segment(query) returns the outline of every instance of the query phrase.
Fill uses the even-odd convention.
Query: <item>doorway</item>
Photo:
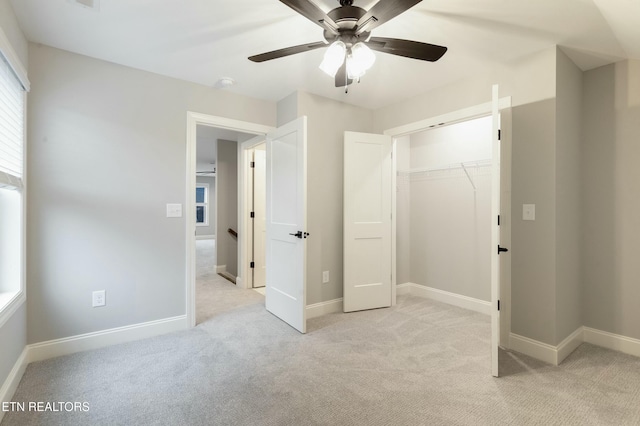
[[[241,154],[241,145],[256,135],[266,135],[272,128],[268,126],[198,113],[187,112],[187,173],[186,178],[187,186],[186,190],[187,196],[184,209],[186,226],[185,231],[187,246],[185,259],[186,267],[186,313],[189,326],[196,326],[196,280],[198,272],[196,261],[196,247],[198,212],[196,199],[197,171],[198,134],[208,130],[219,133],[220,137],[215,137],[216,141],[236,138],[231,149],[235,155],[235,164],[227,164],[235,170],[235,182],[236,200],[226,206],[236,210],[231,215],[237,220],[239,211],[244,211],[244,197],[237,195],[245,185],[244,174],[237,172],[245,167],[244,158]],[[210,211],[209,222],[214,215],[216,220],[215,233],[215,241],[213,253],[216,275],[220,264],[220,252],[219,241],[222,232],[229,233],[229,227],[239,235],[244,234],[244,224],[242,220],[237,221],[237,229],[228,226],[220,227],[221,175],[222,170],[219,156],[220,150],[216,149],[215,184],[213,190],[209,186],[209,203],[217,208],[215,212]],[[230,249],[235,251],[237,286],[243,288],[245,280],[243,251],[244,247],[242,239],[238,239],[235,248]],[[213,169],[212,164],[206,164],[207,168]]]
[[[491,159],[490,163],[491,189],[490,214],[487,222],[491,228],[489,243],[485,245],[490,256],[490,301],[465,297],[455,297],[456,293],[432,291],[423,293],[427,297],[436,299],[481,312],[489,312],[491,319],[491,370],[493,376],[499,377],[499,347],[507,347],[511,324],[511,259],[509,255],[504,256],[511,244],[511,97],[499,98],[497,84],[492,89],[492,102],[482,104],[385,131],[386,135],[394,137],[394,154],[393,187],[398,188],[400,178],[397,167],[399,159],[398,146],[400,138],[421,132],[472,121],[485,116],[490,121]],[[393,303],[395,303],[398,273],[397,256],[397,237],[399,218],[397,208],[397,193],[393,190],[392,197],[393,213],[392,228],[393,238],[392,257]],[[479,170],[488,163],[479,157],[469,164],[453,164],[463,179],[467,179],[473,188],[475,184],[466,166],[470,165]],[[437,167],[431,167],[433,172],[443,172]],[[430,172],[429,167],[425,167],[420,173]],[[443,168],[447,169],[452,168],[450,163]]]
[[[439,127],[448,126],[482,117],[490,117],[487,135],[490,145],[490,213],[486,222],[490,228],[490,236],[483,245],[483,253],[490,258],[489,268],[490,300],[482,304],[491,314],[491,371],[494,376],[498,376],[498,349],[501,340],[509,327],[509,319],[501,316],[501,307],[507,300],[501,300],[504,291],[510,289],[509,274],[504,274],[510,259],[507,255],[501,263],[499,254],[508,250],[510,223],[510,152],[509,148],[510,128],[502,132],[505,149],[501,150],[500,112],[509,119],[510,98],[498,99],[498,85],[492,88],[492,102],[479,105],[388,130],[382,135],[349,132],[345,132],[344,201],[344,308],[345,312],[391,306],[396,303],[397,265],[397,235],[398,215],[396,204],[398,146],[400,138]],[[464,161],[460,161],[459,167],[473,187],[473,178],[465,167]],[[483,159],[476,159],[476,166],[480,166]]]

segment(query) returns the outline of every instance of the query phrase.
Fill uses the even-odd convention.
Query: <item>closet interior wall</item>
[[[397,280],[399,284],[408,282],[484,301],[490,301],[491,189],[491,116],[436,128],[397,139],[397,233],[396,250]]]

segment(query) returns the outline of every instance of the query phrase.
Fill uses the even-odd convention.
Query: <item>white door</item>
[[[253,288],[265,287],[266,277],[266,193],[266,144],[254,149],[254,163],[253,202],[253,257],[254,261],[253,276]]]
[[[392,203],[392,141],[390,136],[350,132],[345,132],[344,169],[344,289],[343,297],[344,311],[348,312],[392,306],[391,268],[392,257],[391,244],[392,226],[391,221]]]
[[[491,221],[491,298],[492,302],[491,315],[491,364],[492,374],[495,378],[499,376],[499,347],[500,325],[500,313],[499,308],[500,286],[499,268],[500,238],[498,219],[500,212],[500,152],[499,129],[499,89],[498,85],[494,85],[492,89],[492,182],[491,194],[492,198],[491,204],[492,208]]]
[[[266,167],[266,300],[266,309],[302,333],[306,333],[306,171],[306,117],[301,117],[267,134]]]

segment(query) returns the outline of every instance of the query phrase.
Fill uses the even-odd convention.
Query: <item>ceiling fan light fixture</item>
[[[347,73],[349,79],[357,79],[363,76],[374,64],[376,58],[374,53],[362,42],[359,42],[350,48],[350,54],[347,58]]]
[[[338,40],[331,44],[325,53],[323,60],[319,67],[323,72],[334,78],[338,70],[342,65],[345,60],[346,54],[346,46],[344,42]]]

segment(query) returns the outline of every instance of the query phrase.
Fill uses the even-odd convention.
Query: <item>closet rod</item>
[[[484,160],[470,161],[468,162],[454,163],[444,166],[425,168],[418,168],[414,169],[402,170],[398,171],[398,173],[409,173],[407,174],[443,171],[457,169],[461,168],[465,169],[469,167],[477,167],[490,166],[493,160],[489,159],[486,159]]]

